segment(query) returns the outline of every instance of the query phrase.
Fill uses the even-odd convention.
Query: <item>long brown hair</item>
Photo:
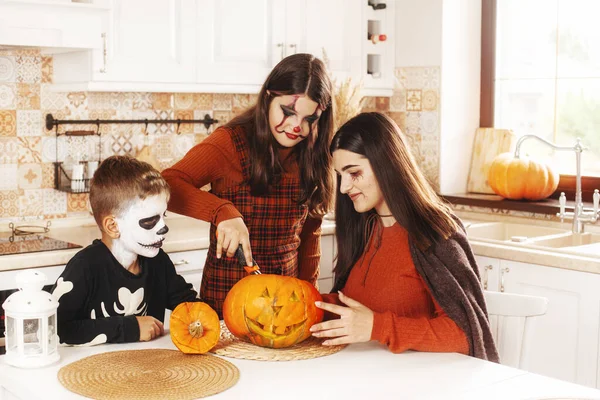
[[[327,212],[333,196],[333,178],[331,172],[331,154],[327,151],[333,132],[332,85],[323,62],[309,54],[300,53],[285,58],[276,65],[267,78],[259,93],[257,103],[242,114],[230,121],[226,126],[230,127],[243,126],[248,133],[251,165],[250,170],[250,183],[252,194],[260,196],[268,193],[269,189],[279,178],[282,168],[277,152],[278,145],[270,130],[268,117],[270,104],[274,96],[301,94],[305,94],[319,105],[323,111],[319,119],[317,132],[311,131],[308,137],[293,148],[299,164],[302,195],[297,201],[302,204],[307,203],[312,215],[322,215]]]
[[[451,210],[439,197],[432,188],[420,170],[400,129],[393,120],[381,113],[372,112],[360,114],[345,123],[335,134],[330,147],[330,152],[341,149],[362,155],[368,159],[383,195],[384,199],[396,221],[407,230],[409,236],[423,251],[437,241],[448,237],[458,229]],[[374,210],[364,213],[357,213],[349,196],[339,194],[341,180],[338,178],[337,187],[338,191],[335,208],[336,232],[338,255],[335,268],[336,280],[334,290],[340,290],[344,285],[352,268],[362,255],[372,233],[378,231],[373,229],[378,220]]]

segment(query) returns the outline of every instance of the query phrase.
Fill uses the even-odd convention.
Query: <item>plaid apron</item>
[[[250,165],[247,140],[243,129],[231,129],[230,133],[242,166],[243,182],[215,195],[232,203],[241,213],[248,228],[253,257],[260,267],[262,274],[275,274],[298,277],[298,248],[300,244],[300,235],[308,214],[308,206],[298,205],[296,201],[300,195],[300,183],[299,176],[285,176],[264,196],[252,196],[249,183]],[[225,297],[232,286],[247,274],[235,257],[231,258],[224,254],[220,260],[216,258],[216,226],[211,224],[210,233],[210,245],[201,283],[200,298],[214,309],[222,319],[222,308]]]

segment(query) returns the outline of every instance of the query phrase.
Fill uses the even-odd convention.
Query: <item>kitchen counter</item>
[[[166,219],[169,231],[163,244],[163,249],[166,253],[205,249],[209,246],[209,232],[210,224],[206,222],[173,213],[169,213]],[[80,245],[84,247],[90,244],[93,240],[101,237],[100,231],[92,217],[86,218],[68,219],[53,221],[49,231],[46,236]],[[80,249],[72,249],[38,252],[0,256],[0,271],[13,270],[66,264]],[[334,234],[335,226],[333,221],[324,219],[322,229],[322,235]]]
[[[411,399],[522,399],[559,398],[600,399],[600,391],[454,353],[407,352],[402,354],[394,354],[375,342],[351,345],[339,352],[329,356],[301,361],[275,362],[229,359],[240,371],[239,381],[231,388],[210,398],[219,399],[248,399],[273,397],[265,394],[266,389],[271,393],[277,393],[289,399],[358,399],[373,398],[390,399],[394,398]],[[58,381],[57,374],[61,367],[88,356],[104,352],[156,348],[176,350],[168,334],[154,341],[125,344],[109,344],[90,347],[59,347],[61,359],[54,365],[39,369],[23,370],[6,365],[0,356],[0,398],[21,399],[79,399],[84,398],[65,389]]]

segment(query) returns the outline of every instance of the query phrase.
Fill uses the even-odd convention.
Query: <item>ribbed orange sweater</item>
[[[380,342],[396,353],[411,350],[437,352],[454,352],[469,354],[469,345],[465,334],[434,300],[425,283],[416,270],[410,253],[407,231],[397,223],[383,229],[380,248],[376,249],[372,242],[369,246],[365,254],[353,268],[342,292],[347,296],[363,304],[374,312],[374,320],[371,338]],[[324,301],[341,305],[337,294],[325,294]]]
[[[161,172],[171,188],[171,195],[168,207],[170,211],[185,215],[217,225],[222,221],[242,216],[232,203],[206,191],[197,190],[210,183],[215,192],[221,192],[243,182],[243,174],[240,160],[229,132],[230,128],[220,127],[207,138],[190,150],[184,158],[171,167]],[[309,216],[305,222],[300,237],[300,245],[298,249],[298,278],[309,281],[315,286],[318,278],[321,252],[320,242],[322,218],[313,218]],[[283,160],[284,174],[298,174],[298,163],[291,157],[286,157],[280,154]]]

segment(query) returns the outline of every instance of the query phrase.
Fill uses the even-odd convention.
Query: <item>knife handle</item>
[[[244,253],[243,248],[241,244],[239,244],[235,254],[237,258],[240,265],[245,269],[248,274],[260,274],[259,267],[254,259],[252,259],[253,264],[252,266],[248,266],[246,262],[246,259]]]

